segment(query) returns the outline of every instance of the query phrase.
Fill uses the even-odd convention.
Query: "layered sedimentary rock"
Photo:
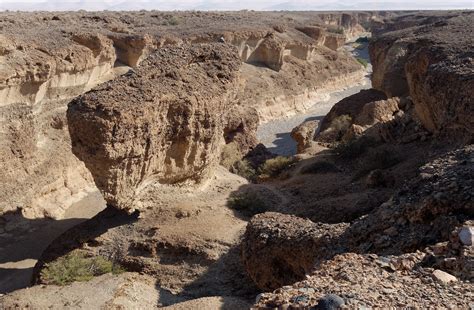
[[[420,16],[416,27],[409,22],[412,18],[416,20],[416,16],[396,18],[389,23],[386,30],[381,30],[381,34],[370,43],[370,52],[374,70],[373,79],[374,88],[384,91],[389,97],[396,96],[410,96],[414,103],[416,114],[426,129],[433,133],[448,132],[458,132],[458,137],[462,137],[466,140],[472,139],[474,125],[472,121],[474,90],[474,65],[472,51],[472,36],[465,30],[470,28],[474,20],[474,15],[471,11],[458,14],[449,14],[445,16]],[[403,22],[391,32],[399,19]]]
[[[107,83],[76,99],[69,105],[68,120],[74,153],[83,161],[92,173],[96,184],[109,204],[121,208],[131,208],[136,191],[152,179],[162,183],[174,183],[187,180],[199,181],[207,176],[210,167],[218,162],[219,150],[223,140],[223,114],[229,106],[234,92],[240,61],[235,49],[223,44],[216,44],[163,48],[148,57],[135,72]]]

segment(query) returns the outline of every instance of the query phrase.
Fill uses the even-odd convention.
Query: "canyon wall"
[[[144,41],[138,36],[124,36],[112,39],[99,33],[76,32],[68,39],[52,37],[42,42],[27,42],[12,36],[2,36],[0,83],[1,140],[0,163],[0,182],[2,187],[0,209],[2,213],[20,208],[26,217],[40,217],[44,216],[60,218],[68,207],[90,193],[97,190],[90,173],[83,164],[73,154],[70,149],[70,139],[65,114],[68,102],[77,96],[104,82],[128,71],[129,67],[123,64],[136,65],[140,57],[132,57],[119,48],[123,43],[138,54],[146,54],[147,50],[143,45],[141,50],[129,42]],[[54,45],[50,40],[58,40]]]
[[[473,138],[474,130],[474,123],[471,116],[473,112],[474,84],[474,76],[472,70],[473,62],[473,41],[472,36],[464,31],[474,22],[474,15],[471,11],[458,14],[452,14],[445,17],[437,16],[426,17],[416,16],[396,18],[386,25],[384,29],[379,29],[379,34],[370,44],[370,54],[373,65],[373,87],[383,91],[390,97],[395,96],[401,97],[410,96],[413,101],[416,115],[426,129],[433,133],[456,133],[457,137],[468,141]],[[413,26],[418,18],[418,24]],[[393,25],[398,25],[395,31]]]
[[[339,27],[353,36],[361,32],[357,14],[342,18],[339,13],[327,14],[324,21],[318,13],[287,13],[284,17],[278,12],[203,13],[191,12],[173,14],[160,12],[122,13],[69,12],[57,13],[22,13],[20,18],[14,13],[4,12],[0,21],[0,119],[0,213],[17,210],[29,217],[51,217],[60,218],[69,206],[97,189],[91,173],[71,151],[71,143],[66,116],[67,103],[76,97],[120,75],[134,73],[129,69],[138,67],[153,52],[168,45],[178,46],[222,41],[233,47],[243,65],[239,71],[240,79],[236,86],[234,104],[243,110],[259,114],[241,120],[252,128],[259,122],[284,115],[304,111],[314,100],[324,96],[326,90],[349,84],[361,76],[361,66],[345,53],[337,50],[344,41],[344,36],[326,31],[326,27]],[[315,38],[299,30],[306,26],[320,28],[325,34],[323,38]],[[254,130],[247,130],[239,140],[245,142],[244,150],[255,143]],[[224,118],[231,119],[236,109],[227,109]],[[234,124],[230,125],[222,135],[228,138]]]

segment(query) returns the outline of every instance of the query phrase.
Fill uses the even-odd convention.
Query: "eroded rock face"
[[[370,43],[370,51],[374,72],[372,81],[374,88],[384,91],[389,97],[396,96],[411,96],[414,103],[416,113],[425,128],[433,133],[448,132],[458,132],[457,136],[468,140],[472,139],[474,131],[474,125],[472,121],[474,90],[474,64],[472,50],[472,35],[467,31],[473,23],[474,15],[471,11],[460,14],[450,14],[423,19],[414,26],[407,17],[400,17],[401,26],[392,31],[398,19],[396,18],[389,23],[386,30]]]
[[[373,89],[367,90],[362,90],[358,93],[343,99],[334,105],[329,112],[323,119],[321,122],[321,131],[324,131],[329,128],[334,119],[340,116],[345,115],[349,115],[353,120],[362,113],[365,105],[371,102],[383,100],[387,100],[387,96],[383,92]]]
[[[287,285],[267,294],[263,294],[256,302],[256,307],[277,307],[281,306],[308,307],[316,305],[321,297],[329,293],[335,293],[342,297],[349,306],[365,305],[378,306],[387,301],[387,306],[397,302],[401,305],[415,305],[426,306],[426,301],[421,301],[419,296],[428,295],[433,304],[454,304],[461,308],[466,306],[465,294],[471,294],[474,262],[474,253],[471,246],[463,244],[458,235],[463,228],[472,226],[473,206],[471,196],[473,181],[472,146],[466,146],[455,151],[448,152],[421,167],[419,175],[406,183],[391,199],[350,224],[323,225],[292,216],[273,213],[266,213],[254,217],[247,227],[242,252],[244,262],[249,274],[259,287],[265,289],[262,285],[273,282]],[[444,285],[440,286],[436,280],[437,269],[453,275],[447,279],[457,278],[457,286]],[[312,255],[313,260],[312,269],[303,272],[305,260]],[[299,273],[300,283],[289,278]],[[377,298],[382,294],[387,298],[381,301]],[[318,239],[319,231],[325,236]],[[412,289],[418,282],[417,289]]]
[[[219,151],[223,138],[223,122],[222,115],[228,106],[235,84],[240,63],[236,51],[232,48],[222,44],[211,44],[180,47],[164,48],[152,55],[133,73],[105,84],[78,98],[69,105],[68,120],[74,153],[83,161],[92,173],[95,181],[108,203],[119,208],[130,208],[136,191],[151,178],[162,183],[174,183],[189,180],[199,181],[207,176],[210,167],[218,162]]]
[[[278,71],[280,70],[283,64],[283,57],[285,48],[285,44],[280,40],[271,35],[266,36],[261,43],[249,57],[247,60],[248,63],[264,65],[273,70]]]
[[[246,154],[251,149],[255,147],[258,143],[256,136],[257,129],[259,124],[259,118],[255,109],[251,107],[234,106],[228,113],[226,117],[226,124],[224,128],[224,137],[226,144],[235,142],[241,154]]]

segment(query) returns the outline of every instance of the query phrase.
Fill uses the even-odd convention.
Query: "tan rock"
[[[278,71],[280,70],[283,64],[283,57],[285,48],[285,44],[279,39],[272,35],[268,35],[258,46],[249,57],[247,61],[248,63],[259,64],[266,66],[271,69]]]
[[[224,121],[222,117],[230,102],[229,98],[235,86],[240,61],[236,52],[232,47],[221,44],[210,44],[168,48],[163,48],[145,60],[133,75],[114,80],[80,97],[71,103],[68,112],[68,121],[74,152],[86,165],[92,173],[97,186],[102,192],[108,204],[124,209],[133,209],[133,199],[142,186],[153,180],[163,183],[173,183],[187,181],[199,181],[207,177],[212,167],[219,162],[219,150],[223,142]]]
[[[458,279],[454,276],[448,273],[438,269],[437,269],[433,271],[433,278],[438,281],[445,284],[452,282],[456,282],[457,280]]]
[[[319,123],[319,121],[315,120],[309,120],[311,121],[306,121],[294,128],[291,132],[291,136],[297,143],[297,153],[302,153],[305,149],[309,147],[314,138],[315,133]]]

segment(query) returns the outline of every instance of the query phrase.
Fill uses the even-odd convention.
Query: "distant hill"
[[[212,0],[184,0],[180,1],[162,0],[158,1],[148,0],[125,1],[123,0],[104,0],[100,1],[86,0],[74,0],[70,1],[58,0],[14,1],[8,0],[0,1],[0,10],[42,11],[54,11],[85,10],[91,11],[110,10],[150,10],[154,9],[161,10],[239,10],[243,9],[266,10],[294,10],[296,11],[307,10],[415,10],[423,9],[430,10],[459,9],[474,9],[473,1],[469,0],[447,1],[441,1],[407,0],[386,2],[384,1],[334,1],[294,0],[278,2],[266,0],[243,0],[239,1],[235,0],[228,1]]]

